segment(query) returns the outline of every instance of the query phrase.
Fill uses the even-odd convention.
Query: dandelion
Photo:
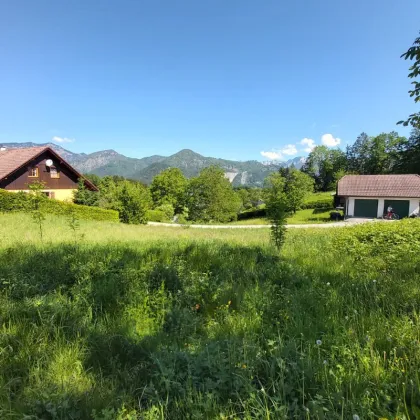
[[[263,393],[265,393],[265,390],[263,386],[261,389],[262,394]]]
[[[316,343],[318,346],[322,345],[322,342],[319,338],[317,341],[316,339]]]
[[[349,318],[348,316],[345,316],[345,317],[346,322]]]
[[[373,280],[373,283],[376,284],[377,280]]]
[[[246,369],[247,365],[245,364],[243,364],[242,367],[242,369]]]
[[[327,282],[326,285],[329,286],[330,286],[330,282]]]
[[[353,415],[353,420],[360,420],[360,417],[356,414]]]
[[[327,359],[326,361],[325,359],[323,362],[324,365],[327,365],[328,363]]]

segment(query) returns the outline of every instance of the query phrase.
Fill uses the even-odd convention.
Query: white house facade
[[[338,182],[337,189],[337,195],[344,209],[346,217],[356,217],[381,218],[386,212],[388,207],[392,207],[395,213],[401,217],[408,217],[413,214],[420,213],[420,175],[347,175]]]

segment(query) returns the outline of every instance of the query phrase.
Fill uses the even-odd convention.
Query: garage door
[[[410,216],[409,215],[409,208],[410,204],[409,200],[385,200],[384,212],[385,211],[386,212],[388,207],[391,206],[396,214],[401,218]]]
[[[354,216],[357,217],[377,218],[378,206],[378,200],[368,199],[356,199],[355,201]]]

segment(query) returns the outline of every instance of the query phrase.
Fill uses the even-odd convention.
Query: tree
[[[405,150],[401,153],[401,157],[397,171],[398,173],[413,174],[420,174],[420,128],[414,128],[411,133],[406,146]]]
[[[314,191],[314,180],[308,175],[294,168],[281,168],[279,172],[281,176],[285,179],[284,184],[284,190],[286,202],[286,210],[294,213],[300,208],[304,201],[307,196]]]
[[[325,146],[316,146],[309,155],[302,169],[303,173],[304,172],[313,178],[315,182],[315,189],[318,191],[329,191],[335,189],[338,179],[338,174],[342,173],[346,166],[346,156],[343,151],[336,149],[330,149]]]
[[[265,195],[267,216],[271,223],[271,237],[272,241],[279,251],[283,244],[284,244],[286,231],[287,206],[287,198],[285,193],[286,179],[279,173],[271,173],[265,182]]]
[[[396,172],[398,167],[400,166],[401,154],[405,149],[407,145],[407,139],[398,135],[395,131],[388,133],[382,133],[374,137],[370,137],[363,133],[359,136],[353,145],[347,147],[346,155],[347,161],[346,169],[348,173],[369,174],[387,174]]]
[[[78,182],[78,187],[76,191],[75,189],[74,196],[74,202],[75,204],[91,206],[98,206],[99,195],[97,191],[91,191],[86,188],[84,180],[81,177]]]
[[[164,170],[154,177],[150,187],[151,194],[155,207],[167,204],[171,204],[177,214],[182,212],[185,204],[185,194],[188,182],[179,168],[169,168]]]
[[[412,84],[414,86],[412,90],[409,91],[410,96],[414,98],[415,103],[420,102],[420,82],[416,80],[420,75],[420,37],[415,39],[412,47],[409,48],[401,57],[405,59],[405,60],[409,59],[410,61],[414,60],[414,63],[409,69],[410,72],[408,76],[409,78],[413,79]],[[402,124],[405,126],[411,125],[415,128],[420,128],[420,112],[418,112],[410,115],[406,121],[399,121],[398,124]]]
[[[133,224],[142,224],[147,222],[146,213],[150,206],[150,196],[147,188],[138,183],[136,184],[126,180],[119,185],[117,198],[119,202],[118,208],[120,216],[120,220],[124,223]]]
[[[221,168],[213,166],[202,169],[198,177],[192,178],[187,189],[187,206],[189,210],[189,218],[194,221],[200,221],[209,222],[213,221],[222,222],[227,222],[236,219],[238,213],[241,207],[241,199],[234,191],[228,179],[225,178],[224,172]]]

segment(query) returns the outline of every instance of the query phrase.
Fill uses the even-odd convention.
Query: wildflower
[[[232,303],[230,299],[228,302],[228,305],[232,305],[230,304]]]
[[[347,316],[345,316],[345,320],[348,320],[350,318]]]
[[[329,286],[330,286],[330,282],[327,282],[326,285]]]
[[[327,365],[328,363],[327,359],[326,361],[325,359],[323,362],[324,365]]]
[[[319,347],[322,343],[322,342],[319,338],[317,341],[316,339],[316,343]]]
[[[246,369],[247,365],[245,364],[243,364],[242,367],[242,369]]]
[[[356,414],[353,415],[353,420],[360,420],[360,417]]]
[[[265,390],[263,386],[261,389],[262,394],[263,393],[265,393]]]
[[[373,280],[373,283],[376,284],[377,280]]]

